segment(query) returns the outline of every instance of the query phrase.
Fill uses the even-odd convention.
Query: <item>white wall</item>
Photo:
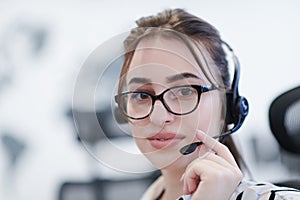
[[[75,141],[71,124],[63,115],[67,106],[71,103],[73,87],[78,72],[85,59],[95,48],[110,37],[129,30],[134,25],[134,21],[140,17],[156,13],[166,8],[182,7],[216,25],[223,37],[233,48],[240,59],[242,70],[240,85],[240,93],[248,98],[250,105],[250,112],[245,124],[238,133],[245,156],[258,179],[271,180],[276,180],[290,175],[276,159],[277,147],[268,127],[268,107],[272,99],[277,95],[290,88],[300,84],[298,62],[300,43],[300,2],[295,0],[281,1],[277,0],[251,1],[244,2],[235,0],[223,1],[193,1],[189,0],[183,1],[178,0],[168,1],[118,1],[114,0],[84,1],[77,0],[52,3],[43,3],[32,1],[0,1],[0,54],[2,55],[5,44],[9,41],[9,49],[13,52],[10,67],[6,68],[7,60],[0,56],[0,79],[6,72],[12,70],[11,82],[0,87],[0,134],[5,130],[13,131],[19,139],[27,143],[27,148],[17,169],[11,171],[12,175],[8,174],[7,165],[8,161],[3,151],[4,147],[0,145],[0,199],[43,199],[48,200],[56,198],[57,184],[66,178],[83,179],[91,175],[86,160],[86,151]],[[19,22],[45,27],[49,32],[45,48],[39,56],[32,58],[28,52],[31,48],[26,39],[10,40]],[[260,168],[254,158],[250,142],[254,136],[258,138],[259,148],[266,165],[270,167],[268,171]]]

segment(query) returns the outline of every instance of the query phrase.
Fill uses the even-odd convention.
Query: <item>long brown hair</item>
[[[169,9],[171,10],[166,10],[155,15],[146,17],[143,17],[136,21],[137,27],[133,29],[129,35],[124,42],[125,50],[126,50],[125,57],[121,73],[120,75],[119,92],[121,92],[122,82],[123,78],[126,74],[130,65],[135,50],[138,44],[145,35],[149,34],[150,30],[154,28],[163,29],[167,29],[175,31],[187,36],[195,41],[201,42],[217,68],[222,80],[222,85],[226,87],[226,88],[230,88],[230,77],[228,67],[228,63],[226,59],[226,55],[222,47],[222,41],[219,33],[217,29],[210,24],[200,18],[193,15],[189,13],[182,9]],[[230,150],[239,166],[240,166],[243,161],[231,136],[227,136],[224,143]],[[227,125],[225,124],[223,131],[227,131]],[[196,54],[192,52],[192,53],[197,60]],[[192,47],[188,49],[192,51]]]

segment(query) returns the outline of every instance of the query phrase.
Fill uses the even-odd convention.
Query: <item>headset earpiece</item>
[[[234,128],[232,128],[232,132],[236,131],[239,127],[240,128],[245,119],[248,114],[249,110],[249,106],[248,102],[246,98],[239,95],[238,87],[240,74],[240,65],[238,59],[235,55],[232,48],[225,42],[223,40],[223,43],[231,53],[234,65],[234,75],[230,90],[226,93],[227,107],[226,116],[225,121],[227,125],[234,124]]]
[[[226,124],[233,124],[242,123],[246,117],[249,111],[249,105],[247,100],[245,97],[239,96],[234,101],[234,97],[233,93],[229,92],[226,94],[227,102],[227,107],[226,120],[225,118]]]
[[[249,110],[249,106],[248,101],[245,97],[240,96],[238,99],[237,104],[239,105],[237,105],[239,112],[239,113],[244,119],[248,114]]]

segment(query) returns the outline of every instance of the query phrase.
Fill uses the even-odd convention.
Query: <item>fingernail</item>
[[[197,139],[204,139],[206,135],[205,132],[204,132],[201,130],[197,130],[197,133],[198,137],[201,137]]]

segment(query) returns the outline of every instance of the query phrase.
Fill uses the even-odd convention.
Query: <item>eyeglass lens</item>
[[[165,90],[162,94],[163,104],[167,110],[175,114],[184,114],[190,112],[197,106],[198,102],[198,90],[190,86],[183,86],[181,87],[176,87]],[[133,118],[142,118],[148,116],[152,112],[155,101],[161,95],[154,95],[144,92],[133,91],[135,92],[126,93],[122,95],[121,100],[123,108],[122,108],[126,115]]]

